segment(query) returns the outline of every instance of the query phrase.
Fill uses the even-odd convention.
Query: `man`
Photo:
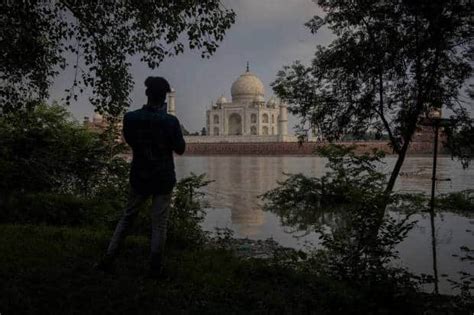
[[[163,77],[149,77],[145,80],[146,92],[149,101],[140,109],[128,113],[124,116],[123,125],[123,134],[126,141],[131,147],[133,152],[133,159],[131,164],[130,181],[131,187],[127,205],[121,218],[117,225],[105,255],[101,262],[97,266],[97,270],[110,271],[128,230],[137,216],[139,208],[148,198],[152,197],[152,228],[150,266],[151,277],[160,277],[162,269],[167,228],[167,223],[172,191],[176,183],[176,179],[174,165],[173,152],[182,155],[185,150],[185,142],[183,138],[179,121],[176,117],[167,113],[165,100],[170,88],[169,84]]]

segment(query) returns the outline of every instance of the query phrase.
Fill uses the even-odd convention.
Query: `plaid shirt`
[[[169,114],[163,109],[158,109],[146,105],[142,108],[125,114],[123,124],[123,132],[126,142],[131,146],[133,153],[133,157],[130,176],[130,184],[135,191],[140,194],[167,194],[171,192],[176,182],[175,169],[173,156],[173,152],[179,154],[183,154],[185,150],[185,143],[182,133],[179,121],[175,116]]]

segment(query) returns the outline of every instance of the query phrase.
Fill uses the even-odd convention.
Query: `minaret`
[[[309,128],[307,134],[307,138],[308,142],[313,142],[318,140],[317,129],[313,126],[310,123]]]
[[[278,120],[279,128],[279,134],[280,138],[284,138],[283,137],[288,135],[288,120],[287,107],[285,103],[281,102],[280,101],[279,110],[279,122]]]
[[[172,115],[176,116],[176,108],[175,99],[176,93],[174,89],[172,87],[171,90],[168,94],[167,108],[167,112]]]
[[[88,116],[84,116],[84,118],[83,125],[87,127],[89,127],[90,123],[90,120]]]

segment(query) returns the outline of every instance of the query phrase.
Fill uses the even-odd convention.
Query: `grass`
[[[123,254],[118,261],[118,276],[105,275],[92,269],[92,265],[100,256],[107,243],[111,232],[43,226],[31,226],[1,225],[0,230],[1,237],[0,244],[0,291],[0,313],[5,314],[29,313],[44,314],[138,313],[143,314],[160,312],[165,313],[188,312],[240,312],[261,309],[277,309],[282,310],[293,307],[303,311],[302,306],[284,304],[292,298],[288,296],[290,286],[297,289],[291,294],[296,300],[299,282],[303,280],[296,277],[283,277],[283,271],[260,269],[255,262],[250,271],[248,263],[236,258],[228,252],[221,250],[169,250],[166,268],[169,278],[160,282],[144,279],[148,250],[148,241],[142,237],[132,237],[127,242]],[[260,281],[263,276],[266,280]]]
[[[255,259],[245,260],[237,258],[227,251],[218,249],[169,249],[165,268],[168,278],[157,282],[144,278],[147,269],[148,241],[145,237],[130,237],[127,241],[123,252],[118,261],[117,275],[105,275],[91,268],[104,251],[111,231],[47,226],[19,225],[0,225],[0,314],[157,314],[196,313],[231,314],[240,313],[302,313],[325,314],[369,313],[397,314],[401,312],[413,313],[420,309],[421,299],[399,301],[396,297],[388,301],[376,296],[365,296],[362,288],[352,288],[345,284],[308,273],[296,271],[282,265]]]

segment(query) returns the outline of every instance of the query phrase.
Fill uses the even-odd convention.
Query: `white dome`
[[[231,89],[232,101],[253,101],[256,96],[264,96],[264,86],[261,80],[251,72],[247,71],[238,78],[232,85]]]
[[[276,98],[272,96],[268,102],[267,103],[267,107],[273,108],[276,107],[277,103],[277,102]]]
[[[216,104],[222,104],[227,103],[227,99],[222,95],[221,95],[216,102]]]
[[[261,95],[257,95],[256,97],[255,95],[254,102],[259,102],[257,103],[263,102],[265,101],[263,96]]]

